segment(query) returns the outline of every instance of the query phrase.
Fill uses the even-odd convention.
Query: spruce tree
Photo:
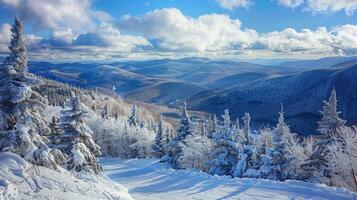
[[[109,119],[110,116],[109,105],[108,106],[107,102],[102,110],[101,117],[104,119]]]
[[[241,177],[245,176],[246,171],[254,165],[254,162],[256,158],[256,154],[255,145],[253,145],[251,138],[251,134],[250,123],[251,119],[249,113],[245,113],[245,115],[243,118],[244,122],[244,126],[243,130],[244,140],[242,143],[242,149],[239,154],[239,162],[238,162],[234,172],[234,176]]]
[[[224,120],[224,125],[223,130],[219,130],[213,134],[213,144],[211,156],[212,158],[210,165],[209,173],[212,174],[223,175],[227,175],[234,176],[234,173],[238,160],[239,153],[241,149],[241,145],[235,142],[234,137],[231,133],[229,111],[225,110],[222,116]]]
[[[138,111],[136,105],[133,105],[131,111],[131,115],[129,117],[128,122],[130,126],[137,126],[139,123],[138,117],[137,114],[138,116]]]
[[[179,128],[177,130],[176,135],[170,142],[167,146],[166,150],[166,154],[163,160],[167,160],[174,168],[181,168],[182,147],[185,145],[186,139],[192,136],[194,132],[194,125],[189,116],[186,106],[186,101],[184,101],[182,106],[181,109],[182,114],[181,117],[179,124]]]
[[[68,165],[68,170],[83,171],[81,170],[93,172],[97,174],[103,171],[96,158],[96,156],[102,155],[99,146],[94,142],[92,137],[93,133],[91,129],[86,125],[86,118],[88,117],[89,109],[83,105],[80,101],[78,97],[74,96],[66,103],[65,108],[61,112],[60,125],[63,130],[63,134],[61,136],[61,141],[59,146],[61,150],[67,154],[69,158]]]
[[[284,114],[282,109],[279,113],[279,121],[275,128],[273,132],[272,143],[272,147],[268,150],[268,154],[264,159],[264,163],[261,168],[261,172],[260,176],[264,178],[283,181],[289,177],[289,173],[288,171],[290,163],[293,159],[291,152],[288,148],[286,143],[283,138],[285,133],[284,133],[286,125],[284,121]]]
[[[337,99],[336,92],[335,88],[333,88],[328,102],[323,100],[324,106],[323,104],[322,119],[318,123],[318,130],[320,134],[313,147],[313,151],[308,160],[302,167],[304,170],[303,178],[308,179],[319,179],[319,181],[324,182],[331,176],[329,168],[329,160],[333,157],[332,150],[334,143],[334,139],[340,140],[338,134],[338,130],[344,126],[346,120],[342,120],[338,115],[342,112],[337,111]]]
[[[249,113],[245,113],[244,118],[243,116],[244,125],[243,132],[245,140],[246,143],[249,144],[251,143],[250,135],[251,133],[250,126],[250,122],[251,120],[250,115]]]
[[[11,29],[12,33],[11,43],[9,47],[11,53],[6,58],[0,69],[0,106],[4,120],[2,126],[7,130],[0,135],[0,151],[11,151],[21,156],[31,163],[57,169],[57,164],[54,157],[51,153],[50,149],[46,144],[48,141],[46,137],[50,132],[44,119],[43,111],[45,107],[45,100],[36,92],[31,88],[40,82],[33,74],[28,73],[27,60],[27,51],[25,45],[24,27],[21,21],[15,17],[15,23]]]
[[[50,139],[53,145],[55,145],[59,143],[60,141],[60,137],[62,133],[62,130],[60,129],[59,122],[60,122],[58,117],[54,116],[53,115],[51,122],[50,121],[49,126],[51,133]]]
[[[324,105],[323,104],[323,109],[324,110],[320,111],[322,115],[322,119],[318,122],[318,131],[323,135],[334,135],[340,127],[343,127],[346,122],[346,121],[340,118],[339,115],[342,112],[337,111],[337,99],[336,92],[335,88],[333,88],[328,103],[327,101],[323,101]]]
[[[155,141],[155,142],[152,147],[153,149],[153,153],[156,157],[160,158],[164,155],[165,151],[164,146],[166,145],[167,141],[167,137],[165,134],[167,133],[165,129],[164,131],[164,126],[163,122],[162,115],[160,115],[159,122],[156,134]]]

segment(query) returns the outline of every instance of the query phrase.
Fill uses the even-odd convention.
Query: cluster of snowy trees
[[[186,102],[182,107],[182,114],[176,136],[168,142],[161,130],[156,137],[155,148],[158,152],[158,156],[165,152],[161,160],[170,163],[172,167],[179,169],[194,168],[213,174],[222,175],[228,175],[234,177],[245,177],[270,179],[282,181],[289,179],[293,179],[323,183],[333,186],[341,186],[352,189],[357,191],[357,176],[355,170],[357,166],[357,126],[348,127],[340,117],[337,108],[336,92],[333,88],[329,101],[325,101],[322,112],[322,119],[318,122],[320,135],[312,137],[300,137],[291,131],[284,118],[283,105],[279,114],[278,122],[275,127],[252,131],[250,127],[251,118],[248,112],[244,116],[242,129],[238,119],[233,123],[229,114],[229,110],[225,110],[222,116],[222,121],[218,121],[216,116],[208,120],[202,120],[198,123],[192,122],[186,109]]]
[[[19,155],[34,165],[39,165],[58,170],[61,166],[70,170],[81,171],[89,171],[97,174],[101,172],[101,167],[98,163],[96,156],[101,154],[99,146],[93,140],[93,132],[86,124],[88,109],[83,105],[75,94],[72,94],[69,100],[65,104],[60,116],[56,116],[48,123],[44,114],[44,110],[48,105],[46,99],[32,89],[41,84],[41,79],[28,72],[27,61],[27,51],[25,45],[24,27],[21,21],[15,17],[15,23],[11,30],[12,34],[11,43],[9,47],[10,53],[0,68],[0,80],[1,84],[0,91],[0,109],[1,113],[0,151],[10,151]]]

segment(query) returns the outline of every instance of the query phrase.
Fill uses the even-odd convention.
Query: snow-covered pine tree
[[[236,118],[236,122],[235,126],[236,124],[236,129],[239,130],[240,129],[240,125],[239,118]]]
[[[331,185],[341,187],[348,188],[354,191],[357,191],[357,171],[356,173],[357,167],[357,126],[349,127],[345,126],[338,129],[339,135],[339,140],[335,140],[336,144],[334,145],[333,152],[333,159],[328,159],[329,165],[329,169],[331,172]]]
[[[237,165],[239,153],[241,149],[241,145],[235,142],[234,138],[231,133],[229,111],[225,110],[222,116],[224,120],[224,125],[223,130],[216,131],[213,135],[213,144],[211,156],[210,167],[208,171],[210,174],[225,175],[229,175],[233,176],[236,165]]]
[[[91,129],[86,125],[86,119],[88,116],[89,109],[81,103],[78,97],[76,97],[73,93],[73,97],[66,103],[65,108],[61,112],[60,125],[64,133],[61,136],[61,141],[58,147],[69,156],[68,166],[67,166],[69,170],[82,171],[82,170],[96,173],[96,174],[100,173],[102,169],[95,157],[101,155],[100,147],[93,141],[92,137],[93,133]]]
[[[251,135],[250,122],[251,120],[250,115],[249,113],[245,113],[244,118],[243,116],[244,126],[243,131],[245,142],[248,144],[252,143],[251,142],[250,133]]]
[[[218,125],[217,118],[215,114],[214,113],[213,118],[211,115],[209,119],[208,126],[207,137],[211,139],[214,132],[215,133],[217,131]]]
[[[59,124],[60,122],[58,117],[57,116],[53,116],[51,121],[49,122],[49,126],[51,133],[50,138],[48,139],[50,139],[52,144],[54,145],[59,144],[60,140],[60,137],[62,133],[62,129],[61,131]]]
[[[202,116],[200,120],[200,132],[202,136],[207,136],[208,135],[206,125],[206,121],[204,117]]]
[[[223,131],[227,134],[225,135],[229,135],[231,130],[231,122],[230,118],[229,111],[227,108],[225,111],[224,109],[224,115],[222,115],[224,127]]]
[[[182,114],[181,117],[179,124],[179,129],[178,127],[176,135],[168,144],[166,150],[166,154],[163,159],[164,160],[169,162],[173,168],[181,168],[181,165],[182,149],[186,142],[186,139],[194,134],[194,125],[189,116],[186,106],[186,101],[184,101],[182,106],[181,109]]]
[[[251,137],[250,123],[251,119],[249,113],[245,113],[245,116],[243,117],[244,123],[243,133],[244,137],[244,141],[242,145],[243,147],[239,155],[239,162],[238,162],[234,172],[234,176],[239,177],[243,177],[248,169],[253,166],[255,160],[256,152],[255,146],[252,142]]]
[[[130,126],[137,126],[139,124],[138,115],[137,117],[138,110],[136,106],[137,105],[133,105],[131,110],[131,114],[128,119],[128,122]]]
[[[342,112],[337,111],[337,99],[336,92],[335,88],[333,88],[328,103],[327,101],[323,101],[324,105],[323,104],[323,109],[324,110],[320,111],[322,115],[322,119],[318,122],[318,130],[321,134],[326,135],[334,135],[339,128],[343,127],[346,122],[346,121],[340,118],[339,115]]]
[[[308,179],[312,179],[313,181],[317,181],[326,183],[331,176],[329,168],[329,159],[333,157],[331,150],[334,144],[334,138],[340,140],[338,134],[338,130],[344,126],[346,120],[342,120],[339,116],[340,112],[337,111],[337,99],[336,92],[335,88],[333,88],[328,102],[323,100],[324,106],[323,104],[322,119],[318,123],[318,130],[320,134],[316,140],[313,147],[313,151],[307,162],[302,165],[304,172],[301,178]]]
[[[162,115],[161,113],[160,116],[157,130],[155,140],[155,142],[152,147],[153,149],[153,153],[156,157],[161,158],[165,153],[165,151],[164,146],[167,144],[168,140],[167,142],[168,137],[164,134],[167,134],[166,130],[164,130],[164,127]]]
[[[109,119],[110,116],[109,105],[106,103],[102,110],[101,115],[102,118],[105,119]]]
[[[28,72],[27,61],[27,51],[25,45],[24,27],[21,21],[15,17],[15,23],[11,29],[12,33],[11,43],[9,47],[11,53],[6,58],[4,63],[0,68],[0,105],[3,115],[6,120],[2,120],[5,124],[1,125],[8,130],[0,134],[0,151],[11,151],[21,156],[31,163],[57,169],[57,164],[54,157],[46,144],[48,141],[46,137],[50,132],[44,119],[43,111],[45,106],[44,104],[45,100],[38,93],[31,89],[31,87],[41,82],[33,75]]]
[[[11,43],[9,47],[10,52],[9,56],[6,57],[4,63],[6,65],[11,65],[16,72],[21,73],[26,73],[28,72],[27,65],[28,61],[27,50],[25,46],[25,41],[24,28],[23,23],[18,19],[20,18],[15,17],[15,22],[14,27],[13,25],[11,29],[12,35]]]
[[[284,131],[283,127],[286,126],[284,119],[284,114],[282,109],[279,113],[279,121],[276,127],[273,132],[272,147],[267,151],[268,155],[265,157],[263,166],[261,168],[261,172],[260,177],[266,178],[270,179],[283,181],[289,177],[289,173],[288,171],[290,162],[294,159],[293,158],[291,153],[283,139],[284,135]]]

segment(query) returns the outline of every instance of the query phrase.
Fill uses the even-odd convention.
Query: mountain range
[[[177,107],[180,100],[187,99],[189,108],[198,111],[203,111],[220,115],[224,109],[230,109],[232,118],[240,118],[247,112],[251,113],[254,125],[259,126],[275,125],[282,102],[289,125],[293,130],[301,134],[311,134],[316,133],[316,121],[321,118],[319,113],[323,100],[327,99],[333,87],[336,87],[339,103],[339,108],[342,112],[342,117],[346,119],[351,123],[357,123],[357,83],[357,57],[330,57],[316,60],[303,60],[283,62],[272,65],[263,65],[239,61],[213,60],[202,58],[162,59],[164,60],[135,61],[104,63],[61,63],[57,64],[45,62],[32,62],[29,66],[30,71],[42,76],[84,88],[97,88],[103,90],[113,91],[130,100],[145,102],[172,107]]]

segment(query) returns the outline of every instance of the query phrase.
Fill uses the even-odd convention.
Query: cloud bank
[[[224,14],[206,14],[194,18],[183,14],[179,9],[172,8],[157,9],[138,16],[127,15],[116,20],[108,14],[94,8],[91,0],[60,0],[56,1],[40,0],[0,0],[3,5],[17,13],[20,13],[26,24],[31,24],[37,28],[51,30],[50,36],[42,37],[34,35],[27,35],[27,45],[33,58],[43,59],[72,60],[108,60],[124,58],[131,59],[171,57],[197,56],[247,58],[273,58],[288,57],[300,58],[313,56],[318,57],[338,55],[357,55],[357,24],[347,24],[331,28],[321,27],[314,29],[307,29],[297,30],[290,28],[264,33],[245,27],[239,19],[233,19],[229,16]],[[294,8],[305,5],[313,12],[326,12],[344,10],[352,14],[357,5],[353,1],[335,0],[335,5],[328,0],[276,0],[280,5]],[[0,53],[6,53],[8,44],[11,38],[10,25],[5,23],[0,26]],[[224,9],[232,10],[238,7],[245,7],[252,6],[253,1],[245,0],[217,0]]]

